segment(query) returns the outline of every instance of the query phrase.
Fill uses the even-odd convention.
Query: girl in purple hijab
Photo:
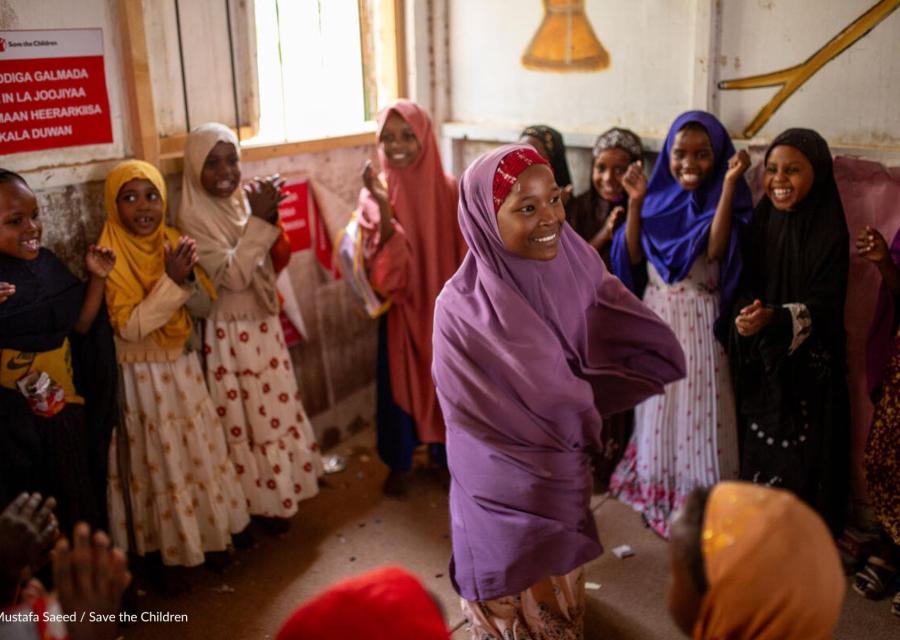
[[[611,253],[612,270],[632,290],[632,266],[646,257],[649,282],[642,297],[645,303],[671,326],[688,358],[687,379],[666,389],[664,396],[654,397],[636,408],[634,433],[609,485],[615,496],[638,511],[656,532],[667,538],[669,518],[694,488],[710,486],[721,480],[737,479],[738,469],[737,429],[734,398],[726,353],[714,334],[714,324],[723,316],[724,336],[728,335],[730,305],[742,266],[736,228],[750,221],[751,195],[743,176],[751,161],[745,151],[736,154],[728,134],[716,117],[698,110],[681,114],[672,125],[651,176],[642,209],[629,212],[625,224],[616,232]]]
[[[558,187],[547,163],[529,146],[511,145],[483,155],[470,166],[460,181],[459,223],[470,252],[437,299],[435,311],[433,376],[447,428],[448,460],[452,478],[450,497],[453,554],[450,574],[472,628],[472,637],[541,637],[551,625],[562,638],[582,638],[584,591],[582,566],[602,552],[589,506],[592,486],[589,456],[600,444],[603,416],[628,409],[684,375],[684,356],[671,330],[606,270],[598,254],[567,225]]]

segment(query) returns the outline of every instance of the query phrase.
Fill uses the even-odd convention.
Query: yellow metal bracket
[[[739,79],[720,81],[717,88],[725,90],[746,89],[774,86],[782,87],[773,97],[757,114],[743,132],[745,137],[752,138],[766,123],[787,99],[826,64],[835,58],[874,28],[900,6],[900,0],[881,0],[844,29],[803,63],[778,71]]]

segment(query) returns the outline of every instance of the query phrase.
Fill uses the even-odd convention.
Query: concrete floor
[[[260,533],[258,546],[237,552],[234,564],[222,575],[201,567],[191,573],[192,592],[179,598],[165,598],[148,591],[137,598],[141,610],[188,614],[188,623],[138,623],[122,630],[126,640],[227,638],[231,640],[265,640],[274,637],[282,620],[299,604],[337,580],[385,564],[399,564],[413,571],[443,603],[454,640],[467,638],[457,600],[446,574],[450,547],[447,499],[439,479],[417,471],[409,496],[401,500],[385,498],[379,490],[387,471],[374,453],[374,431],[366,430],[336,449],[348,457],[348,470],[325,478],[321,494],[301,505],[290,532],[276,539]],[[634,550],[636,556],[623,560],[608,552],[587,566],[587,580],[601,586],[588,592],[586,640],[656,640],[682,637],[667,618],[664,601],[668,570],[665,542],[644,527],[639,516],[614,500],[595,495],[592,505],[606,550],[627,542]],[[900,620],[890,614],[888,601],[869,602],[849,590],[836,637],[842,640],[886,640],[900,637]]]

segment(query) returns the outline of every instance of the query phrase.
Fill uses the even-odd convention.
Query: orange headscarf
[[[395,567],[387,567],[341,581],[295,611],[278,632],[277,640],[330,640],[335,638],[348,639],[383,640],[407,639],[412,640],[450,640],[447,628],[435,602],[414,576],[402,569]]]
[[[419,105],[407,100],[399,100],[378,114],[378,138],[389,115],[394,111],[409,124],[421,147],[421,152],[411,167],[393,168],[379,145],[378,154],[394,215],[403,229],[413,258],[401,300],[395,300],[388,317],[388,353],[392,392],[397,405],[413,416],[420,440],[428,443],[445,442],[444,429],[431,376],[432,354],[432,331],[435,299],[448,279],[455,273],[467,251],[458,223],[458,188],[455,179],[444,173],[431,121],[426,112]],[[364,189],[360,199],[360,225],[371,234],[378,230],[379,209],[372,196]]]
[[[712,489],[706,507],[701,541],[709,588],[703,599],[700,614],[693,630],[694,640],[824,640],[830,638],[841,610],[845,589],[845,582],[837,550],[827,527],[818,515],[790,492],[742,482],[722,482]]]
[[[116,200],[121,187],[131,180],[142,179],[150,181],[160,193],[165,215],[167,196],[166,186],[161,174],[152,164],[138,160],[130,160],[118,164],[106,178],[104,199],[107,219],[97,244],[113,249],[117,257],[116,264],[108,279],[106,290],[106,300],[112,326],[117,330],[126,325],[134,308],[143,300],[165,272],[164,243],[168,241],[170,247],[175,248],[180,236],[176,230],[167,226],[164,218],[157,230],[146,236],[136,236],[127,231],[120,221]],[[178,348],[186,342],[190,334],[192,326],[190,316],[183,306],[161,327],[151,334],[155,342],[165,349]],[[194,274],[215,300],[215,291],[205,274],[197,267]]]

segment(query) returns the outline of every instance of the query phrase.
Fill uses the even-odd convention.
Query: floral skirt
[[[728,360],[724,350],[713,335],[712,328],[719,312],[719,301],[713,290],[715,285],[711,275],[719,271],[715,264],[698,260],[687,279],[673,285],[664,284],[654,269],[650,268],[650,283],[644,297],[644,303],[672,328],[685,353],[687,369],[685,378],[666,386],[663,394],[651,397],[636,407],[633,435],[611,479],[610,490],[616,498],[641,513],[648,524],[661,536],[668,537],[670,517],[683,503],[694,488],[711,486],[720,481],[737,479],[739,466],[736,411]]]
[[[585,587],[583,566],[564,576],[548,577],[519,594],[486,601],[461,601],[462,610],[469,624],[470,638],[474,640],[583,640],[584,634]]]
[[[278,317],[273,315],[263,320],[227,320],[214,315],[208,319],[204,349],[207,359],[207,381],[216,410],[224,425],[230,455],[247,497],[250,514],[286,518],[296,513],[300,501],[313,497],[318,493],[318,476],[322,474],[321,458],[312,429],[301,402],[296,380]]]
[[[900,545],[900,349],[895,347],[894,354],[889,363],[884,380],[882,397],[876,405],[864,455],[864,465],[869,495],[874,507],[875,513],[884,529],[896,544]],[[894,339],[900,344],[900,338]]]
[[[128,494],[133,521],[132,529],[137,555],[160,550],[164,565],[194,566],[204,562],[204,552],[225,550],[233,534],[242,531],[249,522],[245,496],[228,455],[224,433],[204,383],[196,353],[188,353],[171,362],[138,362],[121,364],[126,407],[124,421],[128,445],[127,459],[130,468]],[[117,442],[124,439],[114,437],[110,450],[109,487],[110,528],[114,542],[124,549],[130,548],[123,481],[119,475]]]

